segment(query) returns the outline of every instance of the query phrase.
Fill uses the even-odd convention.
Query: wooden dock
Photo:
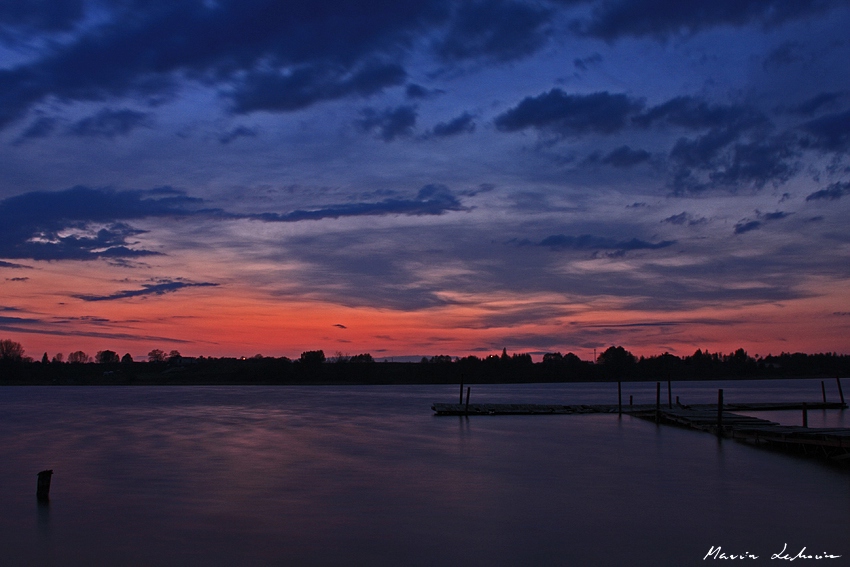
[[[804,413],[809,410],[846,409],[847,404],[838,402],[808,403],[769,402],[765,403],[724,403],[719,413],[717,404],[675,405],[646,404],[625,406],[615,405],[489,404],[433,403],[432,410],[439,416],[561,415],[570,414],[613,414],[620,413],[660,423],[708,432],[718,436],[768,448],[823,458],[850,464],[850,428],[812,428],[801,426],[783,426],[767,420],[738,414],[732,411],[751,412],[778,410],[800,410]]]

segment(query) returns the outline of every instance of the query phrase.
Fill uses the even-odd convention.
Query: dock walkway
[[[718,404],[677,405],[673,407],[650,404],[624,406],[610,405],[506,404],[488,404],[434,403],[431,409],[439,416],[553,415],[580,414],[615,414],[619,412],[655,422],[697,430],[755,445],[812,456],[823,457],[836,461],[850,464],[850,428],[812,428],[800,426],[785,426],[760,418],[737,414],[732,411],[753,412],[772,410],[800,410],[847,409],[846,403],[797,403],[776,402],[772,403],[724,403],[718,416]]]

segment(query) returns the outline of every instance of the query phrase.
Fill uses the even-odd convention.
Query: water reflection
[[[705,434],[656,425],[623,415],[434,417],[429,410],[432,401],[457,400],[457,386],[398,388],[60,388],[5,390],[0,418],[0,543],[9,564],[59,565],[134,564],[272,565],[276,564],[463,565],[557,565],[696,564],[711,545],[768,547],[792,538],[833,550],[845,544],[850,496],[846,475],[821,465],[751,448]],[[475,386],[478,401],[594,403],[607,396],[616,404],[616,384],[591,385]],[[37,525],[20,521],[32,514],[32,473],[48,462],[63,481],[53,486],[51,508],[38,508]],[[675,386],[683,396],[695,399],[711,394],[711,386]],[[655,385],[630,385],[631,392],[649,392],[654,403]]]

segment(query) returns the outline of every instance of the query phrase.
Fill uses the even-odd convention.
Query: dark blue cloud
[[[806,197],[806,201],[825,200],[836,200],[850,194],[850,182],[837,182],[830,185],[826,188],[812,193]]]
[[[219,142],[226,145],[241,137],[256,137],[257,133],[256,130],[243,126],[239,126],[223,134],[219,138]]]
[[[14,268],[18,269],[22,268],[27,269],[33,269],[31,268],[33,267],[4,261],[0,261],[0,268]]]
[[[162,187],[146,191],[97,189],[80,186],[57,192],[33,192],[0,201],[0,257],[45,260],[75,259],[84,260],[99,258],[124,259],[159,254],[153,251],[136,248],[132,238],[145,232],[134,228],[125,221],[154,217],[202,217],[216,219],[249,219],[270,222],[289,222],[358,216],[407,215],[438,215],[450,211],[465,210],[455,195],[445,186],[432,184],[422,187],[413,199],[391,198],[376,202],[346,203],[313,210],[297,210],[287,213],[236,214],[213,208],[202,208],[203,200],[186,196],[183,192],[170,187]],[[19,267],[15,264],[3,263],[0,267]]]
[[[70,127],[69,133],[79,136],[112,138],[128,134],[133,130],[140,127],[151,127],[152,119],[150,114],[127,109],[115,110],[106,108],[94,115],[80,120]]]
[[[486,59],[505,61],[521,58],[534,52],[543,44],[547,37],[545,26],[551,18],[551,11],[540,4],[507,0],[478,0],[458,3],[457,11],[446,35],[437,45],[436,50],[438,55],[447,62]]]
[[[17,31],[38,32],[38,31],[51,32],[64,31],[68,30],[83,17],[84,0],[31,0],[23,1],[7,0],[0,3],[0,28],[4,27],[13,29]]]
[[[459,211],[464,210],[461,204],[448,188],[442,185],[429,184],[419,190],[415,199],[386,199],[382,201],[371,203],[357,203],[336,205],[314,210],[298,210],[283,214],[268,213],[257,215],[247,215],[247,217],[268,222],[292,222],[333,218],[365,216],[402,215],[414,216],[431,215],[438,215],[451,211]]]
[[[436,124],[432,130],[432,135],[439,138],[453,136],[461,134],[474,132],[475,128],[474,117],[466,111],[463,114],[447,122]]]
[[[678,97],[650,109],[633,119],[640,127],[665,126],[700,132],[695,137],[680,137],[670,151],[669,156],[673,173],[673,186],[676,192],[697,191],[717,187],[731,187],[748,186],[760,188],[769,183],[777,185],[785,182],[798,171],[797,161],[799,150],[797,137],[786,133],[775,134],[773,122],[763,113],[749,106],[712,104],[694,97]]]
[[[445,94],[443,90],[437,89],[430,89],[418,84],[408,84],[405,89],[405,93],[407,97],[413,100],[422,100],[432,98],[441,94]]]
[[[641,149],[634,150],[626,145],[613,150],[601,159],[602,163],[616,167],[623,168],[631,167],[647,161],[651,158],[651,153]]]
[[[363,132],[374,132],[384,141],[389,142],[398,137],[410,136],[413,132],[417,117],[415,107],[406,105],[380,111],[370,108],[365,109],[361,112],[362,117],[355,123]]]
[[[760,221],[754,220],[749,221],[743,221],[735,225],[734,230],[734,234],[741,234],[755,230],[759,229],[762,224]]]
[[[142,233],[122,221],[148,217],[185,216],[198,213],[200,200],[188,197],[172,188],[165,187],[150,191],[119,191],[79,186],[56,192],[34,192],[8,198],[0,202],[0,257],[49,260],[62,259],[124,258],[151,255],[156,252],[133,248],[130,239]],[[91,223],[99,225],[95,229],[89,228]],[[207,214],[216,213],[210,209]]]
[[[536,245],[556,250],[562,249],[585,250],[611,250],[626,251],[646,249],[661,249],[676,244],[676,241],[663,241],[656,243],[647,242],[636,238],[626,241],[619,240],[607,237],[600,237],[587,234],[578,236],[572,236],[557,234],[545,238]]]
[[[401,49],[436,25],[446,25],[451,14],[442,1],[426,0],[375,0],[353,3],[336,0],[295,0],[283,4],[275,0],[220,0],[212,4],[190,0],[174,0],[170,2],[106,2],[102,25],[88,28],[74,40],[45,49],[40,57],[17,67],[0,70],[0,127],[20,117],[29,107],[51,96],[64,101],[97,101],[126,96],[156,97],[171,96],[183,77],[222,87],[233,95],[236,110],[300,108],[315,101],[378,90],[403,79],[403,72],[398,65],[370,65],[388,55],[397,56]],[[274,93],[275,86],[286,87],[294,92]]]
[[[743,105],[735,105],[713,104],[699,98],[690,96],[680,96],[648,109],[640,115],[634,117],[633,121],[640,126],[647,127],[660,123],[665,123],[691,130],[722,129],[740,131],[768,125],[769,121],[763,113],[751,107]]]
[[[602,62],[603,58],[599,53],[595,53],[587,57],[581,58],[575,58],[573,62],[575,68],[581,71],[587,71],[590,67],[595,66]]]
[[[744,219],[735,225],[734,230],[734,234],[744,234],[744,233],[759,229],[763,226],[765,222],[770,222],[784,219],[792,214],[782,211],[778,211],[771,213],[762,213],[757,211],[758,220]]]
[[[788,108],[789,113],[811,116],[815,114],[824,108],[829,108],[834,106],[843,98],[845,93],[837,92],[825,92],[806,100],[801,103]]]
[[[352,72],[344,66],[312,65],[302,67],[285,73],[263,72],[252,73],[239,83],[233,95],[234,110],[240,114],[259,110],[280,111],[292,111],[308,107],[320,101],[337,99],[356,95],[364,97],[378,93],[386,88],[404,84],[406,77],[406,72],[399,64],[370,62],[363,67]]]
[[[557,88],[535,97],[526,97],[518,105],[495,118],[495,124],[498,130],[505,132],[512,132],[532,128],[561,135],[578,135],[591,133],[611,134],[622,130],[629,124],[627,119],[643,107],[643,102],[623,94],[613,94],[606,92],[599,92],[586,95],[572,95]]]
[[[152,295],[162,295],[168,293],[172,293],[182,289],[194,287],[215,287],[219,285],[215,283],[196,283],[181,281],[164,280],[153,284],[143,284],[142,289],[126,290],[107,295],[89,295],[83,294],[73,296],[79,299],[90,302],[105,301]]]
[[[693,215],[683,211],[682,213],[665,218],[661,222],[677,225],[686,225],[692,226],[709,222],[705,217],[696,217]]]
[[[48,136],[54,132],[58,125],[58,120],[53,117],[42,116],[33,121],[19,136],[15,141],[16,145],[31,139],[43,138]]]
[[[808,135],[803,141],[803,147],[842,153],[850,151],[850,110],[842,112],[826,115],[803,124],[800,128]]]
[[[846,4],[840,0],[799,0],[792,2],[781,0],[611,0],[596,2],[590,19],[574,23],[574,28],[581,33],[605,39],[612,40],[626,36],[649,36],[661,39],[682,34],[692,34],[705,29],[721,25],[743,26],[755,23],[766,26],[773,26],[790,20],[806,18],[814,14],[820,14],[833,7]]]

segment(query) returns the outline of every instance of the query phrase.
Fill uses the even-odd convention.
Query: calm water
[[[434,417],[430,403],[457,400],[458,386],[378,387],[0,387],[0,563],[7,565],[239,565],[496,565],[700,565],[712,545],[731,553],[752,552],[760,558],[730,563],[776,565],[790,562],[769,559],[783,548],[843,555],[839,560],[797,560],[793,564],[850,565],[850,472],[820,463],[617,415]],[[727,401],[820,401],[820,381],[673,384],[683,403],[714,402],[721,386]],[[472,386],[473,402],[616,403],[616,384],[595,385]],[[34,496],[37,471],[54,468],[50,505],[38,507]],[[847,411],[809,412],[810,426],[850,426]],[[624,384],[624,399],[633,394],[636,403],[654,403],[655,384]],[[798,425],[800,412],[774,412],[770,419]],[[835,380],[827,384],[827,397],[837,399]]]

